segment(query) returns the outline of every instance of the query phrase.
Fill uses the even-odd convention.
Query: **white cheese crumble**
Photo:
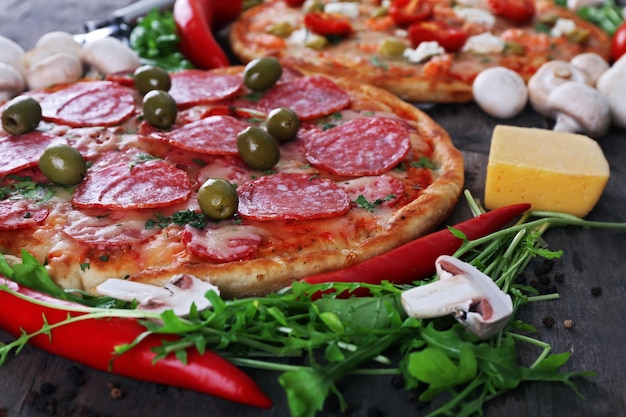
[[[505,47],[505,41],[489,32],[485,32],[481,34],[469,37],[463,47],[463,51],[468,52],[472,52],[480,54],[501,53]]]
[[[552,37],[558,37],[565,36],[570,34],[576,30],[576,25],[574,21],[570,19],[558,18],[555,23],[550,32]]]
[[[298,45],[303,45],[309,35],[309,31],[307,29],[303,28],[302,29],[298,29],[293,31],[287,39],[287,43]]]
[[[442,55],[445,53],[445,49],[435,41],[430,41],[428,42],[422,42],[414,49],[406,48],[403,53],[403,57],[407,59],[413,63],[420,63],[428,59],[438,55]]]
[[[488,28],[492,28],[495,24],[495,16],[489,12],[485,10],[476,8],[466,7],[454,7],[454,11],[456,16],[468,22],[482,25]]]
[[[404,29],[397,29],[394,31],[394,35],[399,38],[407,38],[408,36],[408,30]]]
[[[356,19],[359,15],[359,4],[350,2],[332,2],[334,3],[329,3],[324,6],[324,12],[334,14],[340,14],[351,19]]]

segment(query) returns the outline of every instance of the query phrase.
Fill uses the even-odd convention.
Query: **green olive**
[[[385,56],[390,56],[390,57],[402,55],[407,46],[406,44],[399,39],[395,38],[386,38],[380,42],[378,49],[378,53]]]
[[[43,174],[52,182],[62,185],[74,185],[80,183],[86,175],[86,162],[82,155],[74,148],[66,144],[58,143],[47,147],[39,159],[38,165]]]
[[[267,132],[279,142],[286,142],[295,138],[300,127],[300,120],[297,114],[293,110],[283,107],[277,108],[270,111],[265,121]]]
[[[169,73],[163,69],[159,67],[148,65],[143,65],[136,69],[133,76],[136,88],[143,95],[153,90],[159,90],[168,91],[171,87],[171,79]]]
[[[37,128],[42,116],[42,110],[38,101],[31,97],[27,96],[18,96],[8,102],[2,114],[2,126],[5,131],[12,135],[19,135],[30,132]]]
[[[261,128],[253,126],[249,126],[237,136],[237,146],[240,156],[247,165],[254,169],[263,170],[271,169],[280,160],[280,153],[278,145],[276,141],[271,135]]]
[[[232,217],[237,212],[238,206],[238,195],[234,186],[229,182],[223,179],[209,179],[199,188],[197,198],[202,213],[211,218],[217,220],[222,220]]]
[[[243,77],[245,86],[251,90],[257,92],[264,91],[272,87],[282,75],[282,66],[276,58],[272,57],[264,57],[260,58],[257,58],[249,62],[244,69]]]
[[[288,22],[278,22],[266,28],[265,32],[279,37],[284,38],[288,37],[294,30],[293,26]]]
[[[166,92],[162,90],[151,90],[143,97],[143,112],[145,120],[153,126],[163,129],[170,127],[176,120],[178,110],[175,100]]]
[[[324,9],[324,4],[319,1],[315,0],[313,1],[308,1],[304,3],[302,7],[302,12],[304,13],[317,12],[322,12]]]
[[[310,49],[317,50],[321,50],[325,48],[328,44],[328,40],[326,37],[312,33],[307,35],[307,36],[304,42],[304,46]]]

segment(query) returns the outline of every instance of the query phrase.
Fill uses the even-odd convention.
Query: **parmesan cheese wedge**
[[[603,192],[609,178],[609,165],[598,143],[585,135],[558,132],[536,128],[527,128],[499,125],[494,130],[491,145],[486,177],[485,200],[486,208],[493,209],[511,204],[525,202],[530,203],[533,210],[544,210],[564,212],[581,217],[586,216],[593,208]]]

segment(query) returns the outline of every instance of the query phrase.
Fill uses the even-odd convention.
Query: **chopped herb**
[[[255,103],[259,101],[262,97],[263,93],[261,92],[253,92],[245,95],[245,99],[251,102]]]
[[[171,217],[168,217],[155,213],[156,220],[152,219],[148,219],[145,224],[145,228],[149,230],[158,227],[162,229],[172,224],[179,226],[189,225],[197,229],[204,229],[208,223],[208,219],[204,214],[198,213],[190,209],[180,211],[173,213]]]
[[[382,199],[377,199],[372,202],[368,201],[365,196],[361,194],[357,198],[353,203],[357,204],[361,208],[365,209],[371,212],[378,206],[384,202],[389,201],[395,198],[395,195],[389,195]]]
[[[38,204],[42,204],[49,200],[54,196],[55,192],[50,186],[50,184],[40,184],[32,181],[31,177],[24,177],[9,175],[6,178],[13,181],[7,182],[5,186],[0,187],[0,200],[4,200],[12,196],[19,195],[25,198],[35,200]]]
[[[433,170],[437,168],[431,159],[424,156],[420,156],[420,158],[416,161],[411,161],[410,165],[415,168],[424,168]]]
[[[388,70],[388,65],[381,61],[377,55],[372,55],[370,59],[371,64],[378,68],[385,70]]]
[[[81,271],[85,271],[89,269],[90,269],[90,264],[88,263],[81,263],[80,266]]]
[[[103,262],[108,262],[109,258],[109,255],[102,255],[104,256],[99,256],[99,259]]]
[[[142,163],[146,162],[161,159],[156,157],[149,154],[142,154],[144,153],[137,155],[134,161],[130,164],[130,168],[131,170],[136,166]]]

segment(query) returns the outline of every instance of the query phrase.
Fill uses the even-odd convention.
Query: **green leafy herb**
[[[136,154],[135,160],[130,164],[130,168],[131,170],[138,165],[149,161],[159,160],[160,158],[153,156],[149,154],[142,153],[137,155]]]
[[[364,195],[360,194],[353,202],[355,204],[359,207],[368,210],[369,212],[373,212],[375,208],[379,206],[383,203],[394,199],[396,195],[391,195],[387,196],[383,199],[377,199],[372,202],[368,201]]]
[[[199,229],[204,229],[208,223],[208,217],[201,213],[198,213],[190,209],[179,211],[172,214],[172,216],[168,217],[157,214],[154,215],[158,220],[150,219],[146,220],[145,228],[149,230],[155,227],[165,228],[171,224],[182,226],[189,224],[192,227]]]
[[[411,161],[410,165],[415,168],[424,168],[434,170],[438,168],[436,166],[430,158],[421,155],[417,161]]]
[[[193,66],[184,56],[179,49],[180,40],[177,33],[172,11],[167,10],[162,11],[154,9],[142,18],[140,18],[130,34],[129,41],[131,48],[135,50],[139,56],[143,64],[154,65],[169,71],[175,71],[192,68]]]
[[[55,195],[55,190],[48,184],[40,184],[32,181],[31,177],[24,177],[12,175],[7,175],[5,183],[0,189],[0,200],[6,199],[12,196],[18,195],[24,198],[35,200],[37,203],[42,204],[50,200]]]

